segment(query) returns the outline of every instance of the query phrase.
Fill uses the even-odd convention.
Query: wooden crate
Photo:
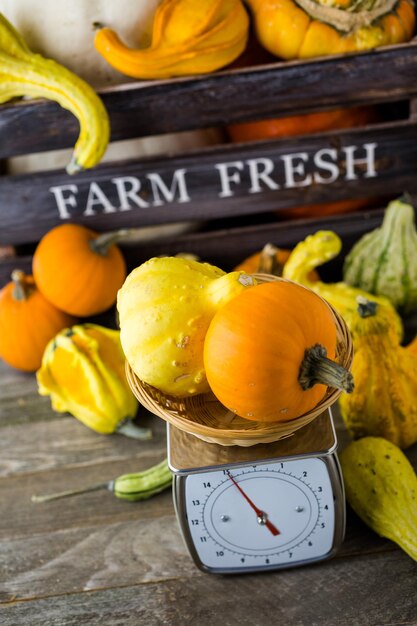
[[[380,223],[383,210],[361,211],[346,215],[283,222],[264,218],[270,212],[285,208],[349,198],[417,193],[417,125],[413,98],[417,91],[417,40],[409,43],[362,53],[295,62],[273,62],[260,66],[227,70],[206,76],[129,84],[103,90],[101,94],[111,118],[112,141],[223,125],[237,122],[347,106],[402,102],[401,109],[408,111],[401,119],[357,128],[247,144],[226,144],[182,154],[107,163],[71,177],[61,170],[0,177],[0,246],[13,245],[25,251],[54,225],[71,221],[82,223],[100,231],[126,227],[148,226],[186,220],[208,220],[215,225],[201,232],[125,248],[129,266],[133,266],[156,254],[173,254],[179,251],[195,252],[204,259],[228,269],[238,260],[270,241],[282,246],[291,246],[317,228],[330,228],[340,233],[347,248],[362,234]],[[54,103],[40,100],[14,102],[0,106],[0,159],[73,146],[78,133],[78,123],[74,117]],[[30,253],[14,258],[0,259],[0,285],[8,281],[11,266],[29,270],[31,262]]]

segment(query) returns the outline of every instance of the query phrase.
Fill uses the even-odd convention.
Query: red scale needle
[[[243,490],[228,470],[227,473],[228,476],[251,507],[255,512],[259,520],[263,520],[259,523],[266,526],[271,533],[275,536],[280,534],[280,532],[273,523],[269,521],[265,512],[258,508]]]

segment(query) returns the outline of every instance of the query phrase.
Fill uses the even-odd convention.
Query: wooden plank
[[[40,397],[37,391],[37,387],[36,380],[34,375],[17,371],[10,367],[0,360],[0,426],[4,426],[7,424],[25,423],[31,421],[56,419],[56,414],[52,411],[49,399]]]
[[[83,623],[104,623],[108,626],[134,626],[138,624],[180,626],[189,623],[211,626],[220,619],[223,626],[268,626],[272,623],[290,626],[350,626],[354,624],[387,626],[415,624],[417,612],[415,563],[398,550],[391,553],[367,555],[358,558],[339,559],[303,568],[260,575],[233,576],[227,577],[204,575],[191,566],[188,576],[179,576],[167,581],[135,585],[117,588],[117,579],[113,581],[112,588],[95,592],[69,594],[54,596],[52,587],[50,597],[25,601],[12,601],[1,610],[2,626],[78,626]]]
[[[100,435],[89,429],[74,418],[64,416],[48,421],[38,422],[15,426],[8,426],[1,428],[0,447],[0,477],[37,472],[42,472],[58,468],[84,467],[87,473],[91,465],[108,461],[127,459],[137,459],[145,463],[157,454],[163,458],[166,454],[166,426],[163,420],[153,417],[144,409],[140,407],[136,423],[141,426],[151,428],[153,435],[152,440],[142,441],[134,440],[119,434],[109,435]]]
[[[380,225],[383,219],[384,209],[368,211],[358,211],[350,214],[329,216],[318,218],[287,221],[266,222],[250,226],[232,227],[186,235],[161,242],[143,243],[140,247],[123,245],[123,251],[129,267],[134,267],[153,256],[164,255],[174,255],[180,252],[188,252],[198,255],[201,259],[229,271],[238,263],[251,254],[261,249],[268,241],[284,248],[291,248],[310,234],[320,229],[333,230],[342,238],[343,248],[340,257],[322,269],[322,275],[325,280],[341,280],[340,270],[344,255],[359,237]]]
[[[199,256],[203,260],[228,270],[232,268],[245,257],[262,248],[264,244],[270,241],[282,247],[292,247],[312,232],[321,228],[334,230],[343,238],[344,250],[349,250],[354,241],[364,233],[380,225],[384,209],[368,211],[359,211],[346,215],[339,215],[282,221],[277,218],[275,222],[271,222],[272,216],[267,221],[260,219],[258,224],[241,226],[242,221],[237,218],[232,222],[237,225],[226,228],[220,223],[218,228],[151,241],[144,241],[139,244],[133,243],[120,243],[129,271],[152,256],[160,255],[174,255],[180,252],[190,252]],[[32,256],[16,257],[12,261],[0,259],[0,288],[10,281],[10,276],[13,269],[21,269],[27,273],[31,272]]]
[[[117,587],[143,583],[150,583],[195,575],[196,571],[183,541],[173,513],[156,518],[140,519],[141,504],[137,502],[138,518],[131,521],[109,525],[69,529],[0,542],[0,557],[7,565],[7,571],[0,572],[0,604],[9,601],[12,596],[21,599],[110,588],[116,583]],[[349,511],[347,536],[336,559],[365,554],[388,553],[399,549],[393,543],[379,537],[365,526],[354,514]]]
[[[65,529],[117,523],[140,518],[144,519],[172,513],[172,497],[169,491],[142,502],[138,508],[137,503],[122,501],[105,489],[69,498],[43,503],[33,503],[31,499],[32,495],[42,495],[104,483],[114,479],[119,475],[143,470],[161,461],[166,456],[162,450],[149,451],[149,454],[133,457],[107,460],[84,467],[83,465],[59,468],[13,476],[0,479],[0,500],[2,504],[2,514],[0,518],[0,537],[9,539]]]
[[[292,247],[310,233],[321,228],[334,230],[343,238],[344,250],[349,250],[354,241],[364,233],[380,225],[384,210],[358,211],[350,214],[281,221],[277,218],[271,222],[272,216],[267,220],[260,218],[258,224],[241,226],[242,221],[237,218],[232,222],[238,226],[224,227],[220,221],[219,228],[209,229],[194,233],[134,243],[120,243],[129,271],[152,256],[163,255],[174,255],[180,252],[190,252],[199,256],[203,260],[228,270],[232,268],[245,257],[262,248],[264,244],[270,241],[282,247]],[[0,288],[10,281],[11,271],[16,268],[31,274],[32,256],[15,257],[12,261],[0,259]],[[1,378],[0,380],[0,396],[1,394]]]
[[[104,90],[100,93],[110,114],[113,140],[194,129],[265,117],[276,117],[314,110],[399,99],[417,91],[417,46],[414,42],[361,53],[300,61],[272,63],[260,66],[226,70],[205,76],[158,81],[140,82]],[[0,106],[0,158],[20,154],[73,146],[78,133],[78,124],[74,117],[54,103],[43,101],[25,102]],[[171,115],[173,103],[175,107],[175,115]]]
[[[313,204],[347,198],[366,197],[417,191],[416,163],[417,159],[417,123],[399,122],[366,129],[350,129],[336,134],[331,132],[288,140],[260,142],[209,148],[176,158],[157,158],[126,161],[122,163],[104,165],[70,178],[58,170],[36,175],[8,176],[0,178],[0,243],[18,243],[37,240],[54,225],[71,220],[102,230],[124,227],[136,227],[189,220],[206,220],[257,214],[303,204]],[[331,157],[326,166],[335,169],[325,172],[320,160],[325,153]]]

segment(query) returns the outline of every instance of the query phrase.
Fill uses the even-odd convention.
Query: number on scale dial
[[[185,501],[189,530],[198,556],[203,565],[215,569],[242,568],[266,568],[322,558],[332,550],[335,523],[333,492],[326,464],[319,457],[280,462],[262,463],[189,475],[186,480]]]

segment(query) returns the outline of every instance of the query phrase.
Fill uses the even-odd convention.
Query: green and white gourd
[[[373,294],[387,297],[402,314],[409,314],[417,309],[417,233],[415,223],[414,211],[411,204],[403,199],[399,199],[390,202],[385,212],[383,223],[380,227],[363,236],[353,247],[345,259],[343,274],[345,282],[352,286],[358,287]]]

